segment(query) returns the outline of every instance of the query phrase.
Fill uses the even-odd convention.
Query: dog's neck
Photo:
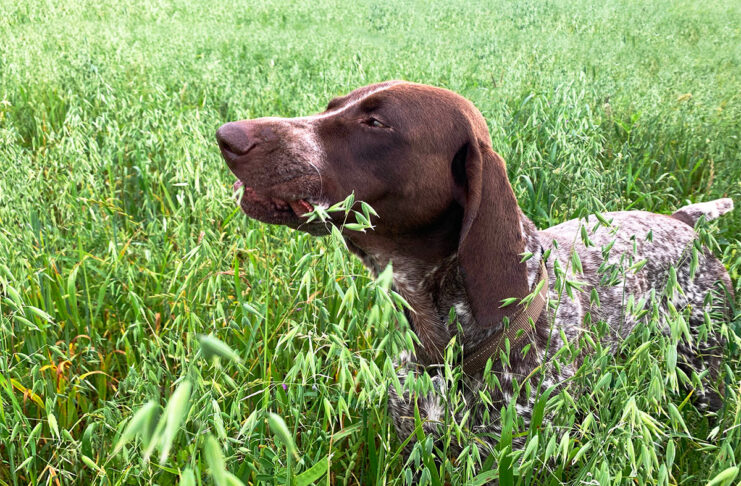
[[[349,248],[358,255],[376,277],[391,263],[393,270],[393,282],[395,289],[412,306],[413,312],[408,314],[411,326],[422,342],[434,342],[443,350],[453,335],[458,334],[458,324],[462,331],[457,340],[466,348],[473,349],[484,340],[502,330],[502,323],[477,323],[474,318],[461,275],[455,246],[448,251],[430,252],[429,246],[423,251],[419,251],[420,242],[415,245],[397,245],[393,248],[365,250],[348,241]],[[532,291],[539,273],[542,250],[536,227],[519,209],[519,229],[525,242],[525,252],[532,255],[526,262],[528,286]],[[426,355],[425,350],[417,350],[421,362],[435,362],[438,357]],[[453,308],[457,322],[449,320]],[[404,251],[408,247],[411,251]]]

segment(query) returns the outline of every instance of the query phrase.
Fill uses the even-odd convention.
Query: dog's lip
[[[269,196],[262,193],[249,186],[243,181],[238,179],[233,185],[233,191],[236,192],[243,187],[242,202],[245,198],[259,201],[264,204],[270,202],[276,211],[286,212],[291,211],[297,218],[302,218],[314,210],[315,204],[310,196],[298,198],[285,198]]]

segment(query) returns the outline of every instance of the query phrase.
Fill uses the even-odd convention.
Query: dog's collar
[[[543,258],[541,258],[540,267],[540,277],[536,286],[540,286],[538,292],[530,302],[521,305],[525,305],[514,316],[504,330],[487,338],[475,352],[463,358],[462,367],[465,374],[472,376],[484,369],[489,358],[496,358],[500,351],[505,348],[507,339],[512,347],[534,330],[534,326],[545,308],[548,300],[549,281],[547,269]]]

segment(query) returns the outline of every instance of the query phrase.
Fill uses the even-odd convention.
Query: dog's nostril
[[[237,123],[232,122],[223,125],[216,131],[216,138],[220,146],[224,149],[236,155],[242,155],[248,152],[252,145],[251,141],[245,132]]]

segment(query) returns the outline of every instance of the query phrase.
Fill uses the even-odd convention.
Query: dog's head
[[[357,200],[369,203],[379,214],[377,233],[403,233],[417,230],[433,222],[456,200],[461,201],[465,187],[461,161],[456,161],[474,136],[481,140],[488,140],[486,125],[477,110],[464,98],[443,89],[409,83],[392,81],[359,88],[348,95],[331,100],[323,113],[299,118],[264,118],[227,123],[218,130],[217,137],[224,158],[244,189],[241,205],[248,216],[268,223],[285,225],[310,232],[323,232],[324,224],[305,224],[304,216],[315,205],[330,205],[343,199],[354,191]]]
[[[519,225],[519,214],[502,159],[492,150],[487,126],[480,112],[466,99],[448,90],[407,82],[391,81],[364,87],[330,101],[325,111],[316,115],[297,118],[264,118],[228,123],[220,127],[216,135],[224,158],[244,189],[240,204],[246,215],[264,222],[283,225],[317,234],[326,233],[326,225],[320,222],[306,223],[306,215],[316,205],[332,205],[354,192],[356,199],[370,204],[378,214],[374,230],[366,233],[346,232],[346,238],[363,251],[392,253],[415,252],[417,257],[434,260],[457,252],[465,283],[477,319],[496,319],[498,298],[527,293],[527,287],[521,289],[525,269],[517,256],[524,248]],[[514,261],[504,264],[500,252],[514,252]],[[491,292],[501,286],[510,287],[506,290]]]

